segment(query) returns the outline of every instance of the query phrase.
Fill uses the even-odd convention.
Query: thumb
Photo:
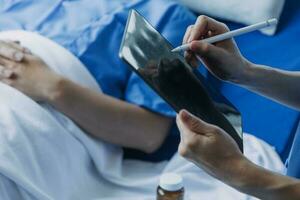
[[[206,131],[209,126],[209,124],[198,118],[192,114],[185,110],[181,110],[179,114],[179,118],[182,122],[185,127],[194,132],[200,134],[205,134],[205,129]]]
[[[208,43],[206,43],[199,41],[193,41],[192,43],[191,41],[190,47],[191,51],[198,55],[202,58],[207,59],[221,59],[220,54],[222,50],[220,48]]]

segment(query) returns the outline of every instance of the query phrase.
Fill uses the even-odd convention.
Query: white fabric
[[[205,14],[211,16],[225,19],[244,24],[249,25],[266,20],[273,18],[277,18],[279,20],[285,1],[286,0],[178,0],[191,9],[201,14]],[[268,35],[274,35],[277,27],[273,27],[271,28],[267,28],[262,30],[262,32]]]
[[[209,176],[200,169],[182,158],[177,154],[168,162],[154,163],[122,159],[122,148],[91,138],[66,117],[47,105],[40,105],[16,90],[0,83],[1,96],[0,101],[0,200],[12,199],[41,200],[71,200],[82,199],[89,200],[93,199],[114,200],[140,200],[155,199],[155,189],[158,183],[160,174],[164,172],[175,172],[183,175],[185,187],[191,200],[208,199],[242,199],[252,199],[236,191]],[[0,39],[9,39],[20,40],[22,44],[41,57],[52,69],[87,87],[100,92],[100,89],[95,81],[80,62],[66,50],[49,40],[33,33],[17,31],[0,33]],[[263,166],[282,173],[284,167],[274,150],[269,146],[249,135],[245,135],[245,154],[253,161]]]

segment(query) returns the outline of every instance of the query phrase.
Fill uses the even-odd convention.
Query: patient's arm
[[[55,89],[47,95],[45,100],[56,108],[70,117],[89,133],[106,141],[126,147],[138,149],[147,152],[152,152],[159,148],[166,136],[170,127],[172,119],[161,116],[139,107],[103,94],[94,92],[88,89],[82,87],[62,77],[56,84]]]
[[[100,93],[97,93],[89,89],[83,87],[55,73],[47,67],[45,63],[36,56],[26,53],[22,59],[15,62],[5,58],[15,59],[11,56],[15,53],[11,53],[5,57],[0,57],[0,81],[14,87],[37,101],[44,101],[52,105],[60,111],[66,114],[71,118],[88,133],[96,137],[108,142],[130,148],[141,150],[147,152],[152,152],[159,148],[167,135],[172,119],[162,116],[139,107]],[[15,51],[19,50],[9,46],[5,46],[6,50],[11,48]]]

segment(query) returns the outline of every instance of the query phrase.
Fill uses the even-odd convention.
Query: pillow
[[[245,24],[249,25],[266,20],[271,18],[275,18],[279,19],[280,16],[283,9],[284,4],[285,0],[178,0],[182,3],[194,11],[198,13],[205,14],[210,16]],[[269,28],[263,29],[262,32],[268,35],[274,35],[277,27],[274,26]]]

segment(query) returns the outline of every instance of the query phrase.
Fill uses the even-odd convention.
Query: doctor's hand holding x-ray
[[[207,123],[184,110],[177,115],[177,123],[181,133],[181,142],[179,148],[179,153],[184,157],[203,169],[211,175],[242,192],[255,196],[261,199],[287,199],[291,200],[296,199],[300,199],[300,182],[296,179],[274,173],[264,169],[256,165],[247,159],[239,150],[233,139],[222,129],[213,125]],[[224,33],[229,31],[228,27],[224,24],[205,16],[200,16],[195,24],[188,28],[183,40],[183,44],[190,43],[190,51],[185,53],[185,58],[191,65],[197,67],[199,57],[208,70],[219,79],[237,84],[250,90],[268,97],[276,101],[286,105],[300,110],[300,73],[284,71],[264,66],[255,65],[243,57],[233,39],[228,40],[212,44],[206,44],[198,41],[202,39]]]

